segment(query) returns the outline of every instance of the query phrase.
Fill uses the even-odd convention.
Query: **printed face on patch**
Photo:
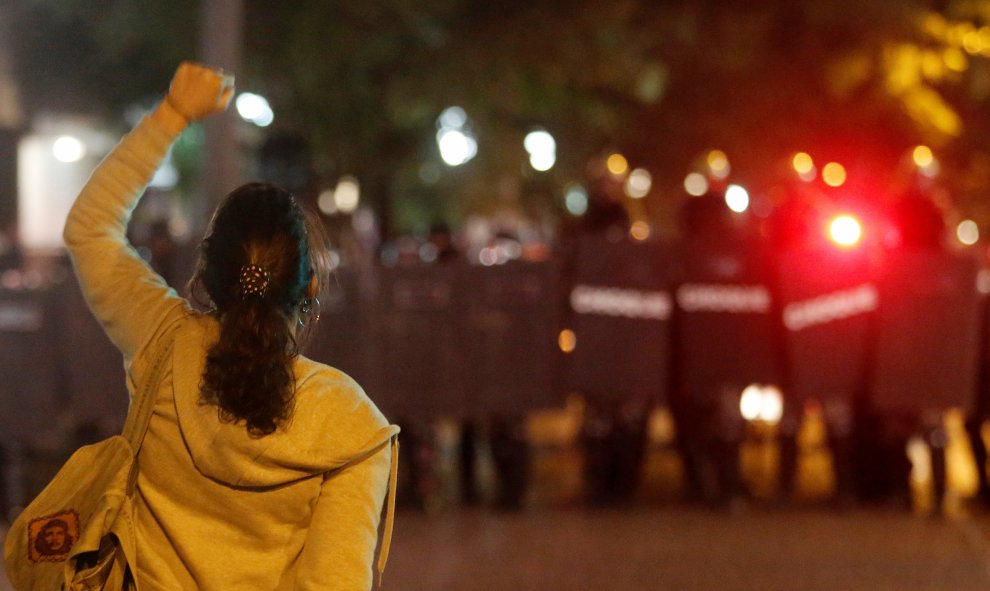
[[[29,542],[28,548],[29,558],[32,562],[52,562],[65,560],[73,545],[79,536],[79,523],[78,514],[74,511],[67,511],[31,520],[28,528]]]

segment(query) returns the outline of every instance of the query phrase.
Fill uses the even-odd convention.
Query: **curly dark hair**
[[[190,283],[194,299],[211,307],[220,324],[220,338],[208,351],[201,386],[202,402],[217,405],[221,421],[244,422],[249,433],[258,436],[271,434],[290,417],[295,386],[292,363],[313,323],[308,323],[306,334],[297,339],[293,324],[298,310],[315,296],[314,286],[326,285],[325,276],[328,272],[329,251],[321,225],[299,206],[285,189],[266,183],[249,183],[232,191],[217,208],[206,237],[202,242],[198,268]],[[245,288],[241,278],[246,269],[262,274],[263,290],[255,283],[251,289]]]

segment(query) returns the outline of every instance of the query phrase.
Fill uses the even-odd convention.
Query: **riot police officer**
[[[640,359],[637,355],[656,351],[653,326],[666,323],[648,315],[625,315],[609,309],[608,302],[591,302],[596,294],[615,289],[633,298],[655,296],[658,288],[652,279],[657,272],[653,247],[630,239],[630,221],[615,179],[600,177],[589,195],[589,208],[584,216],[565,238],[563,246],[568,267],[565,272],[571,314],[570,325],[577,333],[577,348],[568,358],[568,382],[586,401],[579,441],[583,456],[583,482],[586,501],[596,505],[628,503],[632,500],[639,484],[646,444],[649,412],[660,393],[661,385],[651,372],[661,375],[666,366],[665,359]]]
[[[886,214],[891,226],[881,267],[881,301],[876,336],[875,373],[871,390],[871,405],[882,419],[891,465],[899,468],[892,478],[895,497],[911,499],[909,486],[910,464],[907,460],[905,450],[909,440],[916,439],[924,442],[930,453],[934,512],[942,510],[947,486],[945,412],[954,406],[970,411],[974,403],[977,356],[978,295],[975,284],[977,264],[974,258],[949,251],[946,242],[946,224],[941,210],[927,194],[914,189],[890,204]]]
[[[684,462],[688,496],[734,509],[745,506],[747,491],[741,479],[739,453],[746,434],[746,423],[740,412],[740,395],[747,386],[756,383],[768,384],[777,382],[777,362],[772,343],[773,329],[764,253],[761,242],[748,217],[729,211],[721,192],[712,191],[705,195],[688,199],[681,211],[682,236],[679,248],[674,329],[675,355],[674,365],[675,383],[671,393],[670,407],[677,426],[677,438]]]
[[[981,335],[979,348],[980,356],[977,384],[977,393],[973,411],[966,419],[965,427],[970,445],[974,454],[974,460],[977,470],[977,500],[985,507],[990,507],[990,480],[987,473],[988,450],[983,438],[983,429],[990,417],[990,298],[984,297],[981,303]]]
[[[869,314],[876,307],[877,293],[871,277],[869,250],[862,248],[839,248],[825,236],[830,213],[843,210],[828,202],[822,194],[793,186],[785,201],[775,207],[763,226],[773,257],[774,315],[778,324],[778,356],[782,360],[784,411],[776,433],[779,446],[779,488],[785,501],[794,496],[799,453],[798,433],[810,411],[814,411],[824,424],[833,466],[837,502],[844,506],[855,497],[853,448],[856,404],[865,391],[867,378]]]

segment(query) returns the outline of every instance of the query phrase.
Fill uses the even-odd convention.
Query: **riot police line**
[[[909,438],[920,435],[930,445],[937,495],[943,494],[945,433],[940,418],[950,408],[964,409],[973,420],[982,420],[979,376],[985,364],[983,296],[977,288],[980,265],[974,256],[954,251],[900,250],[883,253],[823,246],[778,250],[756,234],[721,230],[717,233],[693,232],[677,243],[635,240],[627,233],[586,233],[551,261],[485,266],[464,262],[378,267],[371,281],[352,270],[339,273],[342,297],[325,304],[327,323],[308,353],[356,375],[387,414],[406,426],[408,499],[430,489],[430,424],[449,417],[461,423],[461,490],[471,489],[475,464],[469,448],[485,435],[497,475],[499,504],[520,506],[530,462],[524,421],[529,413],[561,407],[566,396],[577,392],[585,402],[584,424],[577,441],[583,453],[585,497],[589,502],[631,502],[640,482],[650,411],[665,406],[674,417],[687,497],[729,506],[748,495],[740,475],[740,448],[748,431],[739,400],[748,385],[774,385],[783,395],[783,414],[777,427],[781,496],[791,495],[798,463],[797,436],[806,407],[822,409],[838,497],[845,502],[861,497],[904,494],[909,467],[904,450]],[[561,351],[561,331],[569,331],[572,342]]]
[[[577,392],[587,401],[586,424],[581,434],[587,499],[602,502],[628,502],[637,486],[646,442],[646,421],[651,408],[668,407],[675,420],[687,496],[729,504],[747,495],[739,476],[739,449],[747,427],[739,408],[741,392],[750,384],[775,384],[784,395],[784,411],[779,427],[783,495],[793,481],[796,433],[805,405],[812,401],[823,409],[839,494],[855,497],[865,488],[858,477],[904,460],[903,441],[922,433],[935,451],[944,444],[939,418],[948,408],[962,408],[977,422],[984,420],[987,395],[977,381],[987,362],[984,299],[976,288],[979,264],[973,257],[953,252],[898,252],[877,261],[859,252],[816,249],[776,251],[749,235],[698,233],[676,244],[634,240],[626,233],[583,234],[566,254],[547,261],[485,266],[459,262],[338,270],[330,298],[322,304],[322,325],[305,353],[354,375],[389,417],[404,424],[406,498],[421,494],[430,476],[430,424],[445,417],[461,421],[463,442],[487,436],[500,485],[500,503],[518,507],[526,491],[529,456],[524,425],[529,412],[562,407],[565,396]],[[71,448],[111,433],[122,423],[126,408],[121,361],[89,315],[74,283],[64,280],[45,286],[0,289],[0,393],[0,443],[5,451],[4,504],[23,503]],[[557,339],[565,328],[574,334],[573,347],[561,352]],[[889,453],[871,466],[862,461],[880,447]],[[460,469],[471,471],[475,461],[465,452]],[[459,486],[469,490],[473,478],[467,473]],[[932,454],[935,472],[945,468]]]
[[[807,409],[817,409],[824,424],[835,484],[835,500],[843,504],[862,499],[910,501],[907,443],[916,439],[927,444],[934,492],[933,508],[940,509],[947,489],[945,413],[955,409],[966,413],[976,472],[985,499],[985,446],[979,431],[987,417],[985,286],[980,290],[980,262],[974,253],[948,247],[927,201],[907,198],[893,206],[896,240],[843,247],[813,237],[816,220],[797,225],[795,216],[781,215],[760,226],[751,218],[734,218],[714,195],[686,204],[681,239],[676,243],[635,243],[620,221],[581,234],[574,249],[571,318],[577,345],[569,358],[571,387],[583,391],[613,425],[628,423],[629,408],[667,407],[674,417],[687,497],[734,508],[748,495],[740,476],[740,451],[747,432],[741,397],[754,385],[783,394],[775,432],[779,450],[778,495],[786,499],[795,494],[799,432]],[[637,298],[672,302],[669,313],[631,319],[629,303]],[[625,476],[626,490],[619,490],[599,474],[600,497],[628,497],[635,486],[635,473]],[[589,294],[600,294],[593,306]],[[613,450],[613,463],[623,463]],[[605,441],[597,449],[611,449]]]

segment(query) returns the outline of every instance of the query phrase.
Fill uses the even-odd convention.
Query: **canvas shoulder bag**
[[[134,558],[135,540],[131,515],[131,501],[137,477],[137,456],[149,424],[155,400],[155,393],[171,357],[174,338],[170,336],[155,345],[160,348],[138,390],[121,434],[77,449],[43,490],[17,517],[8,532],[4,547],[4,557],[7,576],[17,591],[33,591],[123,589],[126,583],[128,558]]]

